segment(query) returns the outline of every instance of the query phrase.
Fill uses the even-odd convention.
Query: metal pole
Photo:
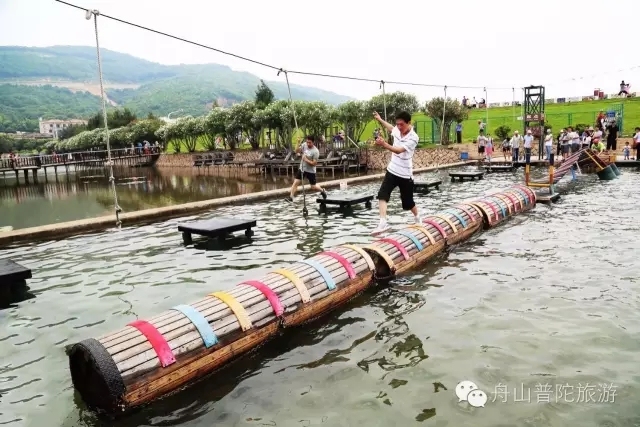
[[[89,20],[93,14],[96,40],[97,57],[99,78],[102,103],[103,116],[105,133],[105,138],[107,150],[107,164],[109,167],[109,181],[112,187],[114,199],[114,206],[116,217],[116,225],[119,229],[121,226],[121,222],[119,215],[122,210],[119,206],[118,201],[113,170],[113,163],[111,154],[108,125],[108,116],[106,106],[106,99],[104,89],[99,41],[98,30],[98,22],[97,22],[99,11],[95,10],[90,11],[86,10],[86,16]]]
[[[384,113],[384,117],[385,121],[388,121],[387,118],[386,96],[385,87],[385,82],[383,81],[381,81],[381,86],[383,94],[383,99]]]
[[[443,109],[443,113],[441,127],[440,143],[442,146],[444,139],[444,130],[445,114],[446,110],[447,92],[447,87],[445,84],[444,89],[444,94]]]
[[[485,122],[486,126],[485,135],[489,132],[489,128],[488,111],[488,99],[487,90],[485,86],[484,90],[485,96]]]

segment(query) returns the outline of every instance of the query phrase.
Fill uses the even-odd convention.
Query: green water
[[[35,297],[0,312],[0,426],[198,426],[635,426],[640,425],[639,324],[640,293],[636,287],[640,270],[633,235],[637,234],[637,184],[640,174],[626,170],[619,180],[604,183],[589,175],[569,185],[560,202],[552,207],[542,205],[482,234],[386,287],[372,290],[314,324],[293,331],[223,371],[174,396],[155,403],[117,422],[101,421],[87,411],[72,390],[64,348],[69,344],[115,330],[139,316],[144,319],[178,304],[191,302],[214,290],[231,288],[237,283],[341,243],[365,243],[376,220],[376,210],[356,210],[355,216],[319,215],[313,208],[307,221],[300,216],[301,200],[292,206],[276,201],[219,209],[192,219],[220,216],[255,216],[259,223],[253,243],[238,237],[224,249],[200,241],[186,249],[176,228],[177,220],[1,250],[0,258],[8,257],[33,269],[34,278],[28,282]],[[424,211],[435,212],[456,201],[508,186],[515,178],[510,173],[464,184],[446,182],[442,189],[417,199]],[[462,380],[472,380],[490,397],[484,408],[474,408],[456,398],[455,387]],[[396,197],[390,206],[391,221],[399,224],[408,221]],[[379,183],[349,188],[353,192],[376,192]],[[605,395],[602,383],[612,387],[613,394]],[[548,403],[541,392],[552,388]],[[445,171],[424,178],[446,177]],[[509,395],[497,393],[506,384]]]
[[[23,177],[17,183],[15,178],[3,180],[0,176],[0,226],[11,226],[16,229],[108,215],[114,215],[114,197],[112,188],[109,184],[107,171],[103,169],[90,169],[68,174],[40,176],[37,182],[25,183]],[[114,171],[118,201],[124,212],[129,212],[153,208],[287,187],[291,182],[291,177],[282,177],[276,176],[265,178],[259,175],[248,175],[245,170],[237,169],[216,174],[214,169],[194,169],[185,168],[169,169],[137,168],[121,168]]]

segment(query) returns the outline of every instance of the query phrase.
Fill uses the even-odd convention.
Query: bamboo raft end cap
[[[73,385],[81,396],[83,401],[91,408],[112,413],[118,411],[120,400],[126,390],[117,366],[108,352],[101,343],[95,339],[91,338],[73,345],[69,351],[69,366]]]

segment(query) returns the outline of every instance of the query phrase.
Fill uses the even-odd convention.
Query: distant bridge
[[[29,171],[32,171],[33,177],[37,180],[37,172],[42,169],[46,173],[48,168],[53,168],[54,173],[58,174],[58,168],[63,168],[67,174],[71,169],[103,167],[107,166],[108,155],[106,150],[88,151],[45,155],[20,156],[12,159],[8,158],[0,159],[0,171],[5,177],[7,173],[15,173],[18,180],[20,171],[24,172],[25,180],[28,180]],[[160,151],[154,147],[146,151],[137,148],[111,149],[111,158],[114,166],[126,166],[137,167],[154,166],[160,155]]]

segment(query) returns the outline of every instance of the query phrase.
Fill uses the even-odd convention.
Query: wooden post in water
[[[554,169],[555,171],[554,163],[554,154],[550,152],[549,165],[549,193],[552,194],[554,193]]]

